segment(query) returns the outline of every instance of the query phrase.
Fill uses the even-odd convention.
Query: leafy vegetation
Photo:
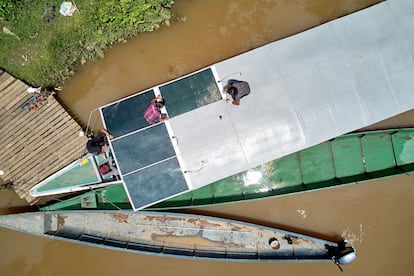
[[[56,86],[62,83],[87,61],[104,55],[104,50],[114,43],[123,42],[141,32],[149,32],[158,28],[163,24],[169,25],[173,0],[79,0],[75,1],[78,10],[74,12],[72,16],[63,16],[58,12],[62,1],[32,0],[0,0],[0,67],[35,86]]]

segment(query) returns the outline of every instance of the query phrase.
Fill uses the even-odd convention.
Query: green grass
[[[0,67],[15,76],[35,86],[53,87],[60,85],[86,62],[104,55],[104,50],[114,43],[123,42],[141,32],[146,32],[155,30],[163,24],[170,25],[172,0],[75,0],[78,10],[70,17],[61,15],[58,10],[62,1],[24,0],[0,0]],[[44,18],[47,13],[55,15],[54,19],[48,21]],[[56,11],[52,12],[47,6],[56,5]],[[4,27],[11,31],[14,35],[4,33]]]

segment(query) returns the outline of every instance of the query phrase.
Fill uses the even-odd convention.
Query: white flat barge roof
[[[110,143],[133,208],[138,210],[187,191],[192,190],[292,153],[377,122],[414,108],[414,0],[389,0],[358,12],[226,60],[179,79],[160,85],[100,108],[105,127],[116,136]],[[143,113],[150,100],[160,93],[166,100],[166,111],[171,119],[161,124],[149,125],[143,119]],[[250,84],[251,93],[242,99],[239,107],[224,102],[223,85],[231,78],[246,81]]]

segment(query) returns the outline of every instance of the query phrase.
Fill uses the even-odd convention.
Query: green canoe
[[[358,183],[374,179],[409,173],[414,170],[414,128],[405,128],[355,133],[344,135],[326,142],[270,162],[256,168],[240,173],[170,199],[146,209],[167,209],[188,208],[234,202],[245,201],[308,191],[348,184]],[[43,211],[58,210],[101,209],[131,209],[126,192],[121,184],[116,184],[88,192],[57,203],[42,207]]]

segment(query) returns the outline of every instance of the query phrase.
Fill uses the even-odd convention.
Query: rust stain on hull
[[[224,250],[228,248],[235,248],[240,249],[246,247],[232,242],[222,241],[215,241],[199,236],[201,235],[191,236],[183,236],[165,235],[161,235],[153,234],[151,236],[154,241],[161,242],[166,246],[177,244],[181,246],[187,247],[198,248],[215,248],[213,249],[221,248]]]
[[[227,237],[217,237],[218,240],[213,240],[209,238],[203,236],[203,231],[201,228],[197,233],[193,234],[183,235],[177,235],[175,231],[170,232],[165,234],[154,234],[156,233],[151,234],[151,239],[154,241],[161,242],[165,244],[171,243],[172,244],[177,244],[194,247],[194,248],[201,247],[227,248],[246,248],[246,247],[241,240],[239,244]],[[222,238],[222,240],[219,239]]]
[[[167,216],[169,217],[163,216],[146,216],[149,221],[158,221],[164,224],[166,224],[169,222],[177,221],[182,222],[196,226],[202,225],[202,226],[206,227],[210,226],[212,228],[217,228],[223,225],[219,223],[213,223],[210,221],[204,219],[194,218],[187,218],[179,217]]]
[[[65,224],[65,219],[68,217],[65,215],[59,215],[58,218],[58,228],[60,228],[64,226]]]
[[[113,214],[113,217],[120,223],[128,223],[128,221],[129,215],[127,214]]]
[[[224,246],[221,242],[217,242],[206,239],[197,235],[198,236],[183,236],[165,235],[161,235],[153,234],[151,236],[154,241],[161,242],[165,244],[177,244],[189,246],[196,248],[199,247],[224,247]]]

